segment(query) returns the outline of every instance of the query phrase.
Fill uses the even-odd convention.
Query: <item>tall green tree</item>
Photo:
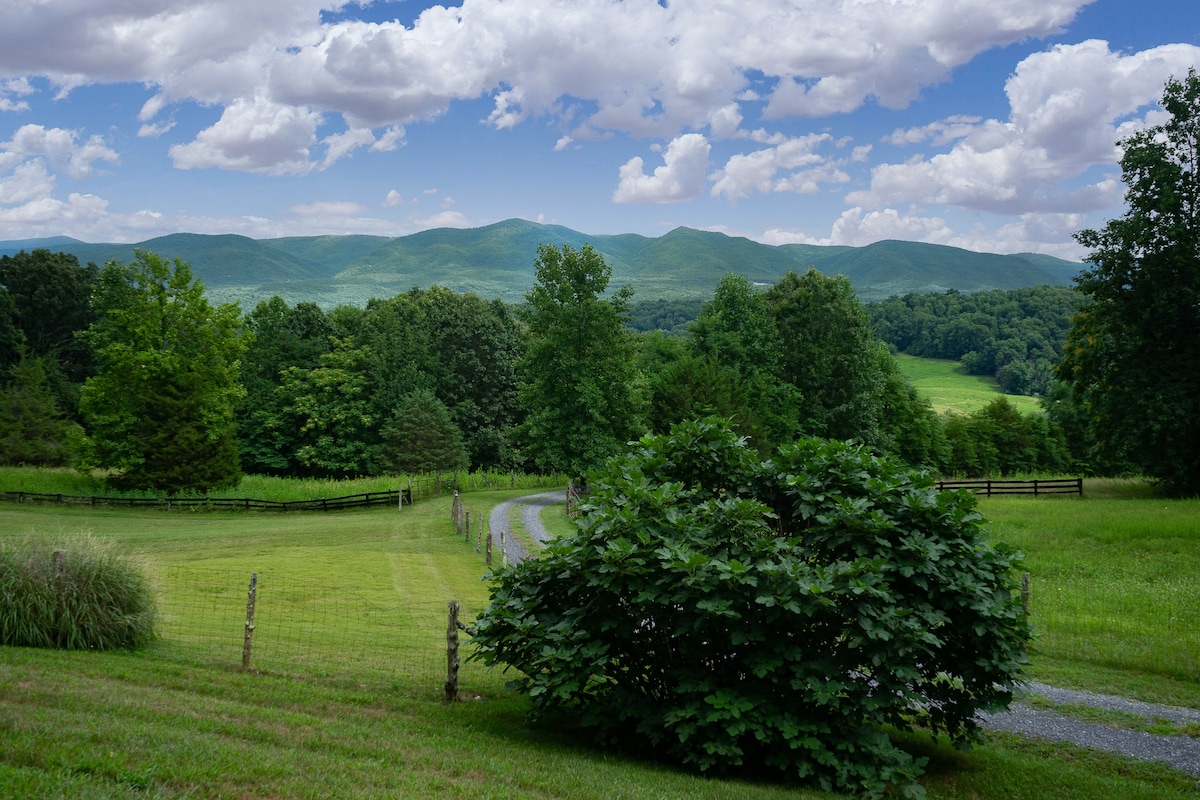
[[[745,404],[743,409],[723,408],[715,404],[711,413],[727,414],[734,421],[739,431],[750,438],[760,451],[765,453],[793,437],[798,428],[798,417],[802,399],[795,387],[782,377],[782,357],[783,343],[763,296],[744,276],[730,273],[724,276],[716,288],[713,299],[705,304],[691,331],[695,349],[698,355],[713,362],[729,375],[722,383],[738,387],[729,398],[742,397]]]
[[[300,474],[327,477],[352,477],[373,474],[378,467],[380,419],[375,413],[369,390],[369,369],[372,359],[371,349],[355,347],[349,338],[334,340],[334,350],[320,357],[318,365],[310,369],[291,366],[281,373],[281,383],[277,390],[285,402],[282,424],[288,429],[296,431],[294,456]]]
[[[279,388],[284,371],[290,368],[308,370],[319,366],[321,358],[331,352],[334,338],[341,331],[317,305],[303,302],[291,308],[281,297],[275,296],[259,303],[244,321],[244,329],[250,334],[241,372],[246,397],[237,414],[239,449],[243,468],[251,473],[288,475],[299,472],[296,450],[302,445],[300,428],[288,417],[287,408],[290,400]]]
[[[389,471],[400,474],[424,473],[442,471],[466,470],[469,466],[468,454],[460,431],[453,421],[447,408],[430,390],[417,390],[405,397],[383,429],[382,465]]]
[[[1059,375],[1072,386],[1087,412],[1101,456],[1110,460],[1130,462],[1175,495],[1200,495],[1200,350],[1200,78],[1193,67],[1185,79],[1167,81],[1161,103],[1170,119],[1123,139],[1122,176],[1126,186],[1127,212],[1098,230],[1081,230],[1075,238],[1091,251],[1085,260],[1091,265],[1075,281],[1090,301],[1073,322]]]
[[[205,298],[203,285],[193,277],[189,265],[179,259],[169,262],[148,251],[137,251],[134,262],[127,265],[110,261],[99,274],[94,299],[95,320],[84,335],[94,351],[101,370],[82,387],[81,408],[91,428],[89,465],[114,470],[111,481],[121,486],[169,491],[201,491],[234,483],[240,478],[233,413],[244,392],[239,381],[239,360],[245,345],[239,334],[240,313],[235,303],[213,307]]]
[[[885,384],[879,354],[882,344],[875,336],[868,317],[846,276],[828,277],[811,268],[801,276],[792,270],[766,292],[765,301],[781,340],[780,371],[782,378],[797,388],[802,396],[800,428],[806,434],[842,440],[854,438],[873,445],[878,444],[882,436],[878,398]]]
[[[472,293],[459,294],[440,287],[434,287],[419,293],[418,301],[422,309],[423,336],[430,354],[430,387],[449,412],[451,420],[461,430],[472,464],[478,467],[506,467],[512,465],[511,434],[521,417],[518,390],[517,364],[521,354],[519,324],[512,310],[500,300],[486,301]]]
[[[91,324],[93,317],[91,298],[98,271],[94,264],[82,268],[75,255],[38,248],[29,253],[22,251],[12,256],[0,255],[0,284],[12,298],[15,304],[16,320],[22,330],[31,355],[35,357],[54,355],[73,380],[83,381],[91,367],[90,353],[85,343],[76,337],[76,333],[85,329]]]
[[[627,286],[605,298],[612,270],[589,244],[579,249],[542,244],[535,262],[536,282],[521,313],[528,328],[528,344],[519,368],[522,379],[521,398],[527,414],[523,427],[526,454],[534,467],[580,476],[604,462],[638,434],[641,424],[641,406],[637,384],[632,336],[622,325],[633,290]]]
[[[48,385],[43,359],[24,354],[11,368],[12,380],[4,390],[0,390],[0,463],[45,466],[60,466],[70,463],[75,456],[74,447],[82,432],[78,425],[67,419],[56,406],[55,399]]]
[[[82,268],[75,255],[39,248],[32,251],[0,256],[0,291],[12,305],[0,297],[0,372],[21,358],[11,344],[11,326],[15,326],[30,356],[41,360],[46,383],[54,395],[57,407],[63,412],[75,416],[82,384],[96,369],[90,347],[77,333],[88,328],[94,318],[91,301],[98,270],[92,263]]]

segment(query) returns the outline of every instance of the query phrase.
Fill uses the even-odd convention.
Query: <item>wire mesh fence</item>
[[[441,692],[447,676],[448,599],[415,603],[398,596],[390,598],[369,597],[334,585],[265,572],[255,575],[253,616],[248,614],[251,572],[178,566],[163,569],[159,576],[159,620],[157,649],[163,653],[210,664],[241,668],[244,660],[252,670],[310,678],[327,678],[408,686],[419,691]],[[471,651],[469,637],[462,635],[459,691],[469,694],[495,691],[510,677],[465,658]],[[483,609],[464,606],[458,616],[469,623]]]

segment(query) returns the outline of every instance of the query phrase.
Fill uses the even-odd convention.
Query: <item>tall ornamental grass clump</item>
[[[112,544],[85,534],[68,538],[52,539],[31,536],[0,540],[0,645],[69,649],[137,649],[154,639],[155,609],[148,580],[132,560],[118,552]]]

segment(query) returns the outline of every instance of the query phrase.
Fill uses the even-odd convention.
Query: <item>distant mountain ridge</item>
[[[0,256],[41,247],[73,253],[81,262],[132,261],[136,248],[187,261],[216,301],[240,300],[246,309],[277,293],[290,303],[311,301],[327,307],[343,304],[362,305],[372,297],[389,297],[414,287],[437,286],[512,302],[521,301],[534,282],[534,262],[539,244],[594,246],[613,269],[612,287],[631,284],[638,300],[709,296],[722,276],[733,271],[759,283],[773,283],[789,270],[804,271],[811,266],[826,274],[846,274],[864,301],[913,292],[972,291],[1069,284],[1082,265],[1044,255],[1005,255],[981,253],[946,246],[900,241],[883,241],[864,246],[767,245],[744,238],[680,227],[656,238],[634,234],[588,235],[568,228],[513,219],[478,228],[463,229],[439,228],[395,238],[359,235],[297,237],[257,240],[237,235],[173,234],[134,244],[91,244],[65,237],[0,242]]]

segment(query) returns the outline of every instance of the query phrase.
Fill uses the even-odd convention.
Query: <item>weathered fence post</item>
[[[1030,573],[1025,571],[1022,575],[1021,584],[1022,606],[1025,616],[1028,618],[1030,602]]]
[[[463,510],[463,517],[464,521],[463,528],[465,532],[465,542],[469,544],[471,536],[470,531],[470,512]]]
[[[257,585],[257,572],[251,572],[248,594],[242,662],[242,671],[248,670],[250,665],[252,640],[253,632],[255,628],[254,621]]]
[[[459,645],[458,633],[460,604],[458,600],[450,600],[447,633],[447,677],[444,688],[446,701],[456,701],[458,693]]]
[[[490,527],[486,538],[485,551],[485,561],[486,565],[491,566],[492,562],[493,536]]]
[[[506,531],[502,528],[499,534],[502,563],[506,567],[508,564],[508,558],[506,542]]]

